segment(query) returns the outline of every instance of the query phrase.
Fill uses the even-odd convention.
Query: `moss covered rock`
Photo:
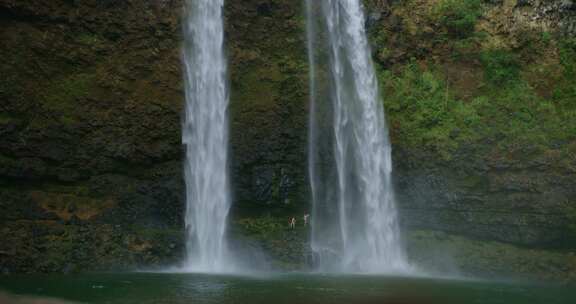
[[[395,175],[403,227],[437,232],[414,236],[422,244],[446,242],[468,260],[456,263],[467,273],[505,273],[507,264],[520,265],[511,274],[573,278],[572,269],[557,266],[571,261],[568,253],[575,249],[576,189],[576,76],[575,10],[570,1],[390,0],[366,0],[367,22],[394,146]],[[184,198],[181,165],[180,113],[183,102],[180,56],[180,22],[182,1],[93,1],[26,1],[0,0],[0,225],[0,270],[6,272],[40,272],[115,269],[175,263],[182,255]],[[303,4],[292,0],[227,1],[225,10],[231,93],[230,118],[234,203],[231,235],[263,249],[283,269],[304,269],[309,261],[306,229],[288,230],[285,219],[305,213],[309,208],[306,174],[307,74]],[[497,252],[505,252],[506,263],[489,264],[499,259]],[[440,240],[436,233],[459,234]]]

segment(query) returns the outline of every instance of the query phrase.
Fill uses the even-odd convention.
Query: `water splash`
[[[311,245],[321,271],[373,273],[409,273],[412,268],[407,261],[400,237],[397,211],[391,179],[392,164],[390,143],[377,81],[365,30],[365,17],[360,0],[307,0],[308,28],[308,41],[311,81],[310,134],[309,144],[309,168],[313,205]]]
[[[187,233],[187,254],[184,268],[189,271],[206,272],[229,272],[233,266],[228,250],[226,239],[227,219],[231,203],[228,167],[228,123],[227,114],[229,99],[227,80],[227,64],[224,52],[223,0],[187,0],[185,6],[183,60],[185,67],[185,92],[186,102],[182,141],[186,148],[185,173],[187,204],[185,218]]]

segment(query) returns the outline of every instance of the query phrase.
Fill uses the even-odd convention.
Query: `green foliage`
[[[562,81],[558,82],[553,95],[553,98],[556,104],[564,108],[562,112],[566,119],[574,119],[576,116],[576,38],[565,40],[560,42],[560,61],[563,68],[563,72],[564,76]]]
[[[434,73],[429,71],[423,71],[414,64],[409,64],[400,75],[393,75],[387,72],[381,74],[382,82],[386,86],[384,98],[393,129],[398,131],[399,141],[410,146],[427,148],[435,151],[445,158],[450,158],[450,153],[458,147],[460,143],[468,141],[474,137],[474,130],[479,122],[479,117],[476,111],[474,103],[466,103],[455,98],[444,81]]]
[[[560,55],[561,63],[564,68],[565,73],[568,78],[576,78],[576,38],[568,39],[560,42]]]
[[[283,223],[278,219],[273,217],[267,216],[268,217],[248,218],[243,218],[238,220],[237,223],[248,235],[259,236],[263,238],[267,237],[268,235],[276,233],[284,230],[288,227],[288,223]]]
[[[487,33],[482,31],[478,31],[469,36],[470,37],[455,39],[447,39],[443,44],[451,47],[451,59],[457,61],[465,61],[470,59],[468,58],[477,57],[478,55],[479,49],[484,41],[487,39]]]
[[[471,36],[475,31],[475,27],[479,17],[482,16],[482,4],[481,0],[441,0],[435,8],[434,13],[436,21],[447,30],[450,35],[457,38],[465,38]]]
[[[576,274],[573,268],[565,265],[572,265],[573,255],[567,252],[552,250],[540,250],[533,248],[525,248],[495,241],[475,240],[460,236],[436,231],[414,230],[407,235],[407,250],[410,257],[417,263],[428,269],[434,269],[441,272],[442,263],[438,263],[438,259],[430,258],[430,248],[440,248],[445,252],[449,252],[453,258],[452,262],[457,264],[461,271],[473,273],[483,272],[489,269],[510,275],[514,274],[520,277],[534,276],[539,279],[546,278],[556,280],[563,278],[572,277]],[[556,271],[549,271],[550,267]]]
[[[576,99],[567,97],[561,102],[554,98],[545,98],[538,95],[532,87],[520,78],[518,70],[506,71],[507,64],[500,65],[501,61],[495,60],[496,75],[514,75],[503,78],[498,78],[501,82],[499,86],[487,86],[485,91],[479,92],[475,98],[467,101],[459,100],[445,82],[441,73],[434,70],[424,70],[413,64],[408,64],[398,73],[380,72],[381,82],[384,86],[384,97],[394,139],[399,145],[431,151],[445,159],[450,159],[455,151],[460,147],[485,140],[489,140],[504,149],[519,147],[532,147],[546,149],[576,139]],[[494,78],[486,77],[496,85]]]
[[[538,96],[530,86],[522,81],[487,93],[483,98],[489,102],[479,111],[487,122],[483,131],[484,137],[497,138],[502,138],[501,144],[508,146],[548,146],[559,141],[568,140],[576,136],[575,121],[564,120],[564,110],[552,101]]]
[[[307,230],[300,222],[294,229],[290,229],[286,217],[275,217],[267,215],[247,218],[241,218],[233,222],[233,229],[240,228],[240,233],[254,240],[258,241],[260,246],[273,258],[273,266],[280,269],[291,270],[302,269],[305,262],[303,258],[306,251]]]
[[[543,31],[541,35],[542,35],[541,38],[542,42],[547,45],[551,42],[553,37],[551,33],[547,31]]]
[[[484,52],[479,56],[484,67],[486,81],[492,84],[499,85],[515,81],[519,78],[520,66],[516,55],[506,50],[489,50]]]

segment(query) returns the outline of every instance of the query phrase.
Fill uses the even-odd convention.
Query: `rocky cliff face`
[[[157,5],[155,1],[1,1],[0,6],[2,46],[0,50],[2,83],[0,93],[2,135],[0,141],[2,225],[2,266],[8,271],[56,271],[108,266],[147,261],[154,263],[159,257],[173,254],[178,244],[179,232],[163,229],[178,227],[181,222],[181,200],[179,119],[181,103],[179,52],[179,7],[167,5]]]
[[[180,113],[183,101],[180,64],[180,26],[181,0],[113,1],[24,1],[0,0],[0,209],[0,272],[47,272],[151,266],[177,262],[182,252],[183,186],[181,172]],[[540,269],[523,269],[522,273],[573,273],[573,267],[555,271],[553,265],[574,263],[566,251],[573,251],[576,213],[576,119],[575,4],[571,1],[450,1],[394,1],[366,0],[369,11],[367,23],[380,76],[395,149],[396,179],[404,225],[411,229],[441,231],[477,240],[420,232],[409,238],[411,248],[444,242],[462,256],[478,245],[508,252],[511,261],[539,261]],[[228,1],[226,8],[228,51],[230,60],[232,167],[235,196],[232,233],[248,235],[281,261],[284,268],[300,267],[304,260],[306,230],[286,231],[285,219],[308,210],[306,175],[307,70],[303,10],[301,1],[283,0]],[[480,261],[491,261],[487,254],[459,263],[474,273]],[[545,252],[532,259],[525,253],[537,248],[564,252]]]
[[[395,156],[401,205],[405,212],[405,223],[412,227],[442,230],[487,239],[529,246],[572,247],[574,240],[573,221],[575,192],[574,145],[573,125],[570,121],[573,110],[576,99],[573,91],[572,70],[575,61],[572,26],[576,13],[571,1],[471,1],[415,1],[390,6],[382,26],[373,29],[375,39],[388,39],[387,43],[375,45],[376,57],[385,68],[397,71],[396,76],[384,75],[389,103],[388,107],[396,149]],[[414,71],[423,73],[424,77],[413,76]],[[396,99],[421,99],[405,101]]]
[[[183,101],[180,64],[180,31],[181,1],[1,1],[0,6],[1,46],[0,127],[0,202],[2,209],[2,267],[7,271],[58,271],[65,269],[119,266],[165,263],[167,257],[178,257],[181,250],[183,195],[181,171],[180,112]],[[300,5],[289,1],[244,1],[229,3],[226,8],[232,88],[231,123],[233,170],[238,206],[270,206],[291,207],[304,200],[305,98],[306,70]]]

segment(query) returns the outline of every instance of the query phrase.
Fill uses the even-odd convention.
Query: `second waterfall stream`
[[[384,112],[365,28],[365,18],[361,0],[307,0],[308,37],[311,83],[309,154],[309,171],[313,204],[311,245],[320,271],[358,273],[404,273],[411,272],[400,238],[398,215],[391,178],[392,169],[391,148]]]

